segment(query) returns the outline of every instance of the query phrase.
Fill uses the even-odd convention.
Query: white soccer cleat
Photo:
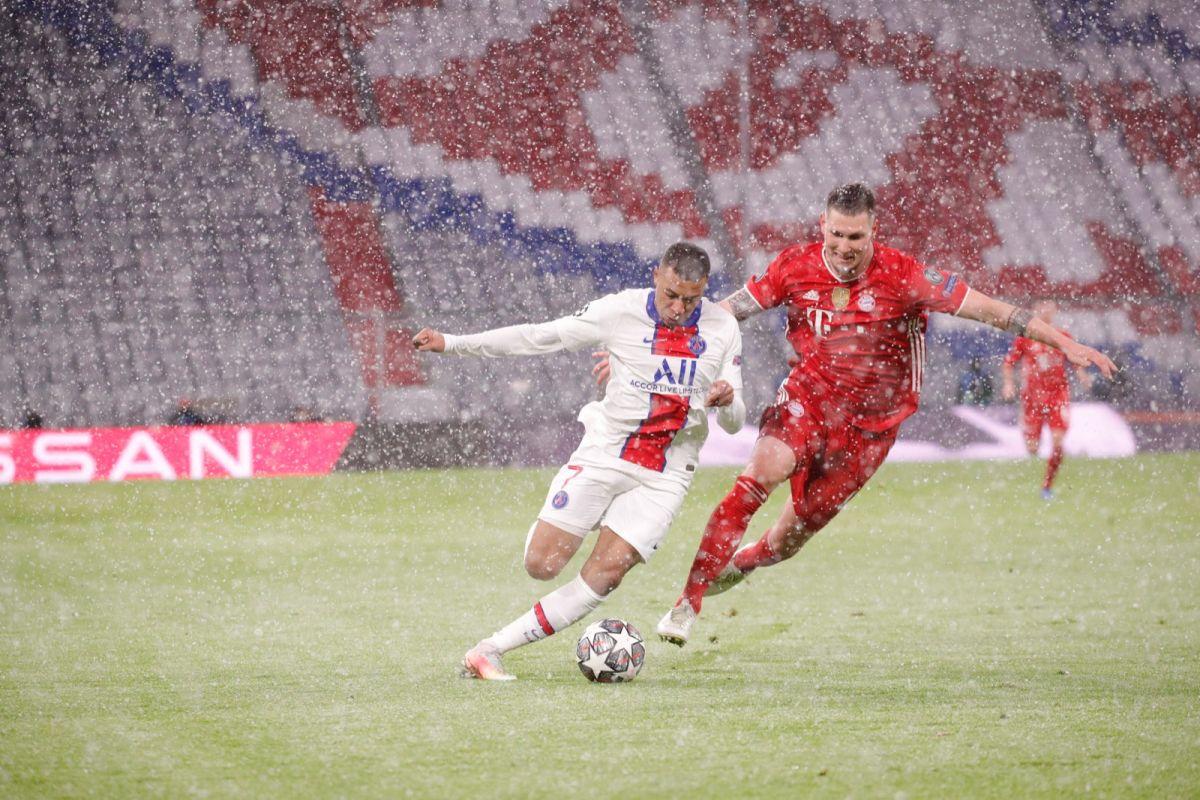
[[[691,628],[698,616],[696,611],[692,607],[688,601],[681,601],[671,609],[658,623],[656,630],[661,639],[681,647],[685,645],[688,640]]]
[[[708,586],[705,592],[705,597],[720,594],[732,588],[745,580],[749,576],[735,566],[732,559]]]
[[[481,642],[467,652],[462,659],[460,674],[465,678],[474,678],[491,681],[508,681],[515,680],[516,676],[506,671],[502,664],[499,651],[494,647]]]

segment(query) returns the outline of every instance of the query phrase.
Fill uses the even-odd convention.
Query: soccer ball
[[[587,627],[577,644],[576,654],[579,669],[589,681],[605,683],[627,682],[635,678],[643,665],[645,654],[644,638],[634,626],[620,619],[608,618],[593,623]]]

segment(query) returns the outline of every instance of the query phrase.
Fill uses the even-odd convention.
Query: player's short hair
[[[699,281],[708,277],[711,269],[710,259],[706,251],[702,248],[686,242],[678,242],[668,247],[659,264],[665,267],[671,267],[681,279],[691,282]]]
[[[836,187],[828,194],[826,202],[826,210],[834,210],[850,216],[866,213],[873,217],[875,212],[875,200],[873,192],[865,183],[855,182]]]

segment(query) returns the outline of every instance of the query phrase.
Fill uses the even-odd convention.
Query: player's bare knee
[[[743,471],[742,476],[751,478],[765,489],[768,493],[790,476],[796,467],[796,456],[789,446],[775,439],[766,438],[759,440],[749,462]]]
[[[790,464],[783,465],[779,464],[760,464],[745,468],[741,476],[750,478],[757,483],[769,494],[790,475],[794,465]]]
[[[530,551],[526,553],[524,564],[527,574],[537,580],[547,581],[557,577],[562,571],[565,561],[551,556],[546,556],[540,553]]]

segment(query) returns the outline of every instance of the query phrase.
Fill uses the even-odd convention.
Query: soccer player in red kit
[[[1095,365],[1108,377],[1116,367],[1104,354],[1073,341],[1026,310],[972,291],[958,274],[924,265],[904,253],[875,243],[875,199],[869,187],[855,182],[831,191],[819,221],[824,241],[786,248],[764,272],[721,302],[740,320],[781,304],[787,307],[788,337],[799,359],[760,421],[760,434],[746,467],[708,521],[681,597],[656,627],[661,638],[679,645],[686,643],[705,596],[729,589],[753,570],[790,558],[857,493],[881,464],[894,443],[900,423],[917,409],[924,364],[924,336],[929,312],[944,312],[987,323],[1061,350],[1077,366]],[[789,480],[792,502],[761,539],[733,555],[752,517],[775,487]]]
[[[1048,461],[1042,488],[1043,499],[1051,499],[1054,479],[1063,459],[1063,443],[1069,422],[1069,408],[1070,392],[1066,368],[1067,360],[1064,353],[1035,340],[1018,336],[1003,362],[1003,379],[1002,396],[1004,400],[1013,400],[1016,394],[1014,376],[1015,367],[1020,364],[1022,373],[1021,400],[1021,427],[1028,453],[1036,456],[1043,426],[1048,427],[1051,435],[1052,449]],[[1057,308],[1054,302],[1043,299],[1032,306],[1035,317],[1051,325]],[[1091,376],[1083,367],[1076,367],[1078,379],[1085,388],[1090,388]]]

